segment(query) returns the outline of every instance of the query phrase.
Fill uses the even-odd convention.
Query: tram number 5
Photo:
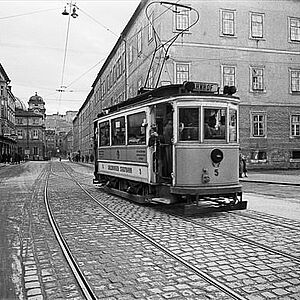
[[[219,169],[215,169],[214,171],[214,175],[217,176],[219,175]]]

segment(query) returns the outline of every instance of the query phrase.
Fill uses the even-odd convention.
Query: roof
[[[1,63],[0,64],[0,71],[3,75],[5,80],[8,82],[10,82],[10,80]]]
[[[27,110],[26,107],[25,103],[20,99],[16,97],[15,96],[16,101],[15,103],[16,109],[25,111]]]
[[[40,102],[44,104],[46,103],[44,102],[42,97],[37,94],[37,93],[36,91],[35,95],[34,95],[29,98],[29,102]]]
[[[24,110],[26,111],[22,110],[16,110],[15,115],[15,117],[38,117],[43,118],[43,115],[42,114],[34,113],[35,112]]]

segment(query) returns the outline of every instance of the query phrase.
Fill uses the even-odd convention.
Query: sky
[[[29,98],[37,92],[45,101],[46,114],[65,114],[68,110],[77,111],[84,102],[99,71],[140,1],[136,0],[84,0],[72,1],[72,4],[76,4],[78,17],[74,18],[63,15],[64,6],[69,11],[71,1],[42,0],[29,1],[25,0],[11,1],[0,0],[0,61],[10,80],[13,94],[20,99],[27,105]],[[56,91],[60,89],[65,92]]]

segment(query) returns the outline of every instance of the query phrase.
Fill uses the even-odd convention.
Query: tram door
[[[157,151],[158,169],[158,174],[157,178],[158,182],[164,182],[168,183],[171,182],[171,176],[173,163],[172,160],[173,127],[173,109],[170,103],[163,103],[156,106],[156,111],[155,120],[159,139],[159,143]]]

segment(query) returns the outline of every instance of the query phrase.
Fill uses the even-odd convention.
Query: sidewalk
[[[251,169],[249,173],[248,171],[248,177],[239,178],[241,182],[254,182],[261,183],[261,182],[265,183],[289,185],[295,185],[300,186],[300,170],[269,170],[251,171]]]

